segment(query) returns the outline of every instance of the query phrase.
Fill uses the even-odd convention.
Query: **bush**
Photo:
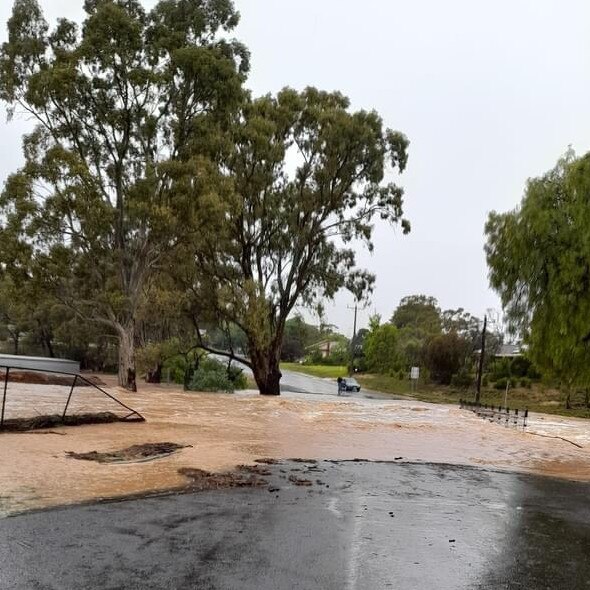
[[[451,385],[458,388],[465,389],[471,386],[474,382],[474,377],[466,369],[462,369],[454,374],[451,379]]]
[[[507,386],[508,380],[504,377],[495,381],[494,386],[495,389],[500,390],[505,390]]]
[[[482,378],[482,384],[485,388],[486,387],[489,385],[489,378],[487,374],[484,374]]]
[[[194,373],[188,387],[190,391],[232,392],[236,389],[244,389],[247,385],[247,380],[241,368],[231,365],[228,371],[227,365],[211,358],[206,358],[200,362],[199,367]]]
[[[527,377],[523,377],[520,381],[520,386],[524,388],[530,389],[531,387],[531,379]]]
[[[189,383],[188,390],[193,391],[218,392],[234,392],[233,383],[228,379],[226,371],[209,371],[202,369],[198,369],[193,375],[191,382]]]
[[[435,382],[447,385],[451,383],[452,376],[460,371],[460,369],[464,364],[468,347],[468,343],[465,339],[453,332],[440,335],[431,339],[427,346],[426,350],[425,363],[430,372],[431,377]]]
[[[500,359],[495,359],[490,368],[490,377],[492,381],[498,381],[502,379],[508,379],[511,373],[511,363],[510,359],[506,358],[498,358]]]

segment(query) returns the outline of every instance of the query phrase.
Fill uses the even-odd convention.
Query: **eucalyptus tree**
[[[242,83],[248,68],[248,53],[240,43],[227,38],[240,17],[229,0],[162,0],[147,12],[138,0],[84,0],[85,18],[82,26],[62,18],[51,31],[36,0],[16,0],[8,26],[8,39],[0,51],[0,96],[13,114],[24,114],[36,123],[35,129],[24,138],[24,166],[7,180],[1,203],[3,235],[27,250],[58,298],[82,319],[103,324],[117,333],[119,344],[119,383],[130,389],[136,389],[135,362],[136,317],[143,289],[152,273],[171,263],[170,254],[185,240],[206,229],[207,218],[215,208],[216,194],[212,183],[211,166],[201,157],[206,145],[218,137],[242,97]],[[174,191],[175,179],[190,170],[191,191]]]
[[[359,300],[371,292],[375,277],[357,267],[353,242],[360,242],[371,250],[374,218],[400,225],[404,233],[409,231],[409,224],[402,216],[403,191],[394,181],[393,174],[402,172],[406,166],[408,141],[404,135],[385,128],[377,112],[351,111],[348,99],[339,93],[328,93],[309,88],[301,92],[286,88],[276,96],[267,96],[247,102],[236,119],[231,136],[219,158],[220,173],[232,184],[225,199],[226,211],[213,239],[203,239],[194,256],[195,279],[191,284],[194,318],[205,317],[208,308],[209,318],[237,325],[248,338],[248,355],[240,356],[228,351],[216,351],[234,356],[251,368],[260,392],[264,394],[279,395],[281,375],[279,363],[286,319],[297,304],[312,306],[323,298],[331,298],[341,289],[347,289]]]
[[[502,214],[491,212],[486,225],[487,242],[486,249],[491,285],[499,292],[512,329],[521,333],[529,345],[528,355],[541,370],[555,376],[569,389],[574,386],[590,387],[590,238],[590,153],[579,159],[569,152],[552,170],[540,177],[529,180],[521,203],[515,210]]]

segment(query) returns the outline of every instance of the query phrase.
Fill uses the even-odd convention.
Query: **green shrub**
[[[234,365],[230,366],[228,371],[227,365],[215,359],[210,358],[206,358],[200,361],[199,368],[194,372],[188,387],[190,391],[232,392],[236,389],[243,389],[247,387],[247,378],[243,373],[242,369]]]
[[[524,388],[530,389],[531,387],[531,379],[527,377],[523,377],[520,381],[520,386]]]
[[[487,374],[484,374],[482,378],[482,384],[485,388],[486,387],[489,385],[489,378]]]
[[[505,390],[507,386],[508,380],[504,377],[495,381],[494,386],[495,389],[500,390]]]
[[[191,391],[220,392],[234,392],[233,383],[228,379],[226,371],[210,371],[199,369],[193,374],[193,377],[187,388]]]
[[[473,384],[474,380],[473,376],[465,369],[461,369],[451,377],[451,385],[458,388],[465,389],[469,387]]]

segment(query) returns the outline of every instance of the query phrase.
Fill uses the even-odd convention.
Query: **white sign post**
[[[419,367],[411,367],[410,375],[411,383],[411,391],[414,392],[416,387],[416,383],[419,378],[419,374],[420,372]]]

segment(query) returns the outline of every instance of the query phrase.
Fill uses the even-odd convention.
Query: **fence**
[[[76,423],[74,417],[83,417],[85,422],[100,421],[110,417],[120,421],[144,421],[142,415],[81,374],[40,368],[13,366],[6,364],[0,364],[0,375],[0,430],[14,430],[43,427],[48,424]],[[20,373],[38,373],[57,376],[57,383],[50,383],[21,381],[17,378]]]
[[[501,424],[508,427],[509,426],[526,428],[528,420],[528,408],[521,412],[517,409],[512,410],[506,407],[483,404],[476,402],[465,400],[459,400],[460,408],[470,410],[480,417],[494,423]]]

